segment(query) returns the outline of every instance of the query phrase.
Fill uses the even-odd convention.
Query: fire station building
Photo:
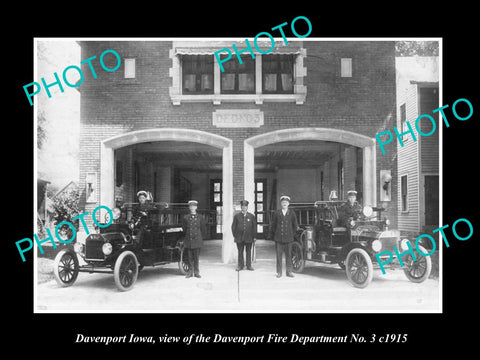
[[[328,200],[333,190],[340,199],[346,199],[346,192],[355,188],[360,205],[382,206],[386,209],[381,215],[390,218],[392,227],[397,227],[397,167],[396,146],[393,142],[384,155],[376,148],[375,133],[396,126],[395,45],[393,41],[339,41],[315,39],[289,39],[288,46],[276,40],[274,50],[268,54],[243,52],[241,65],[235,54],[223,64],[223,73],[213,53],[223,48],[245,48],[245,42],[226,39],[170,39],[141,41],[81,41],[81,59],[87,59],[111,49],[120,54],[121,66],[114,72],[97,71],[95,79],[85,62],[82,66],[85,77],[81,87],[80,180],[80,208],[90,212],[99,205],[112,207],[135,201],[138,190],[150,191],[155,202],[183,203],[191,199],[199,201],[199,208],[216,214],[209,224],[209,238],[222,240],[222,258],[225,263],[233,261],[236,255],[230,224],[242,198],[250,202],[249,210],[257,216],[259,239],[268,225],[268,211],[279,207],[279,195],[289,194],[292,203],[312,203],[317,200]],[[114,68],[118,60],[111,53],[102,58],[106,67]],[[309,219],[298,219],[304,223]]]

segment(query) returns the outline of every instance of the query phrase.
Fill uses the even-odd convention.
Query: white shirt
[[[285,216],[288,210],[289,209],[284,210],[286,209],[282,209],[282,212],[284,216]]]

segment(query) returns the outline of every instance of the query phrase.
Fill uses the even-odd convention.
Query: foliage
[[[72,220],[75,216],[79,215],[79,189],[71,189],[61,194],[57,197],[53,199],[54,217],[54,222],[55,226],[64,221],[72,223],[74,226],[76,231],[78,231],[79,225],[78,219],[74,221]],[[64,224],[59,230],[60,235],[63,232],[67,239],[71,238],[72,232],[71,228],[67,225]]]
[[[47,132],[46,128],[47,124],[44,112],[39,112],[39,113],[37,117],[37,149],[41,149],[46,140],[47,136]]]
[[[439,56],[439,41],[398,41],[395,43],[396,55],[397,57],[416,56]]]

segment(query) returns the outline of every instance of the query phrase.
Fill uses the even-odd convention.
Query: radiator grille
[[[104,255],[102,251],[102,247],[105,242],[104,242],[103,238],[95,238],[89,237],[86,239],[85,252],[85,258],[89,260],[104,260]]]

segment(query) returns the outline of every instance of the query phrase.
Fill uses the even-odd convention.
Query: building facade
[[[112,72],[98,72],[93,78],[87,64],[83,64],[84,79],[81,88],[80,179],[80,208],[90,212],[99,205],[113,207],[136,200],[135,195],[138,190],[149,190],[156,202],[182,203],[191,198],[199,200],[199,208],[216,212],[216,223],[211,226],[210,237],[222,239],[222,258],[224,262],[234,261],[235,252],[230,226],[241,199],[250,200],[250,210],[256,213],[260,238],[268,222],[268,211],[277,208],[279,195],[288,194],[294,203],[312,203],[317,200],[327,200],[334,189],[340,199],[345,199],[347,190],[356,189],[362,205],[383,206],[393,226],[397,226],[397,168],[396,145],[386,146],[386,156],[376,151],[375,134],[396,125],[395,46],[394,41],[289,41],[288,46],[277,42],[274,50],[267,55],[255,50],[255,60],[248,51],[242,54],[242,65],[235,56],[223,63],[223,73],[214,57],[214,52],[236,44],[238,49],[245,49],[245,43],[222,39],[182,40],[165,41],[80,41],[82,60],[97,56],[109,49],[115,50],[121,58],[120,68]],[[103,57],[104,65],[114,69],[118,60],[110,54]],[[385,190],[383,176],[388,173],[392,176]]]
[[[411,123],[415,136],[415,142],[410,134],[402,137],[403,146],[397,141],[398,163],[398,226],[400,230],[412,233],[430,233],[439,226],[439,125],[430,136],[421,136],[415,128],[415,121],[420,115],[427,114],[433,117],[438,125],[439,115],[432,110],[439,108],[439,84],[438,57],[406,57],[397,59],[397,86],[398,90],[397,101],[397,128],[407,131],[406,122]],[[433,128],[432,124],[428,120],[419,122],[421,132],[427,134],[431,132]]]

